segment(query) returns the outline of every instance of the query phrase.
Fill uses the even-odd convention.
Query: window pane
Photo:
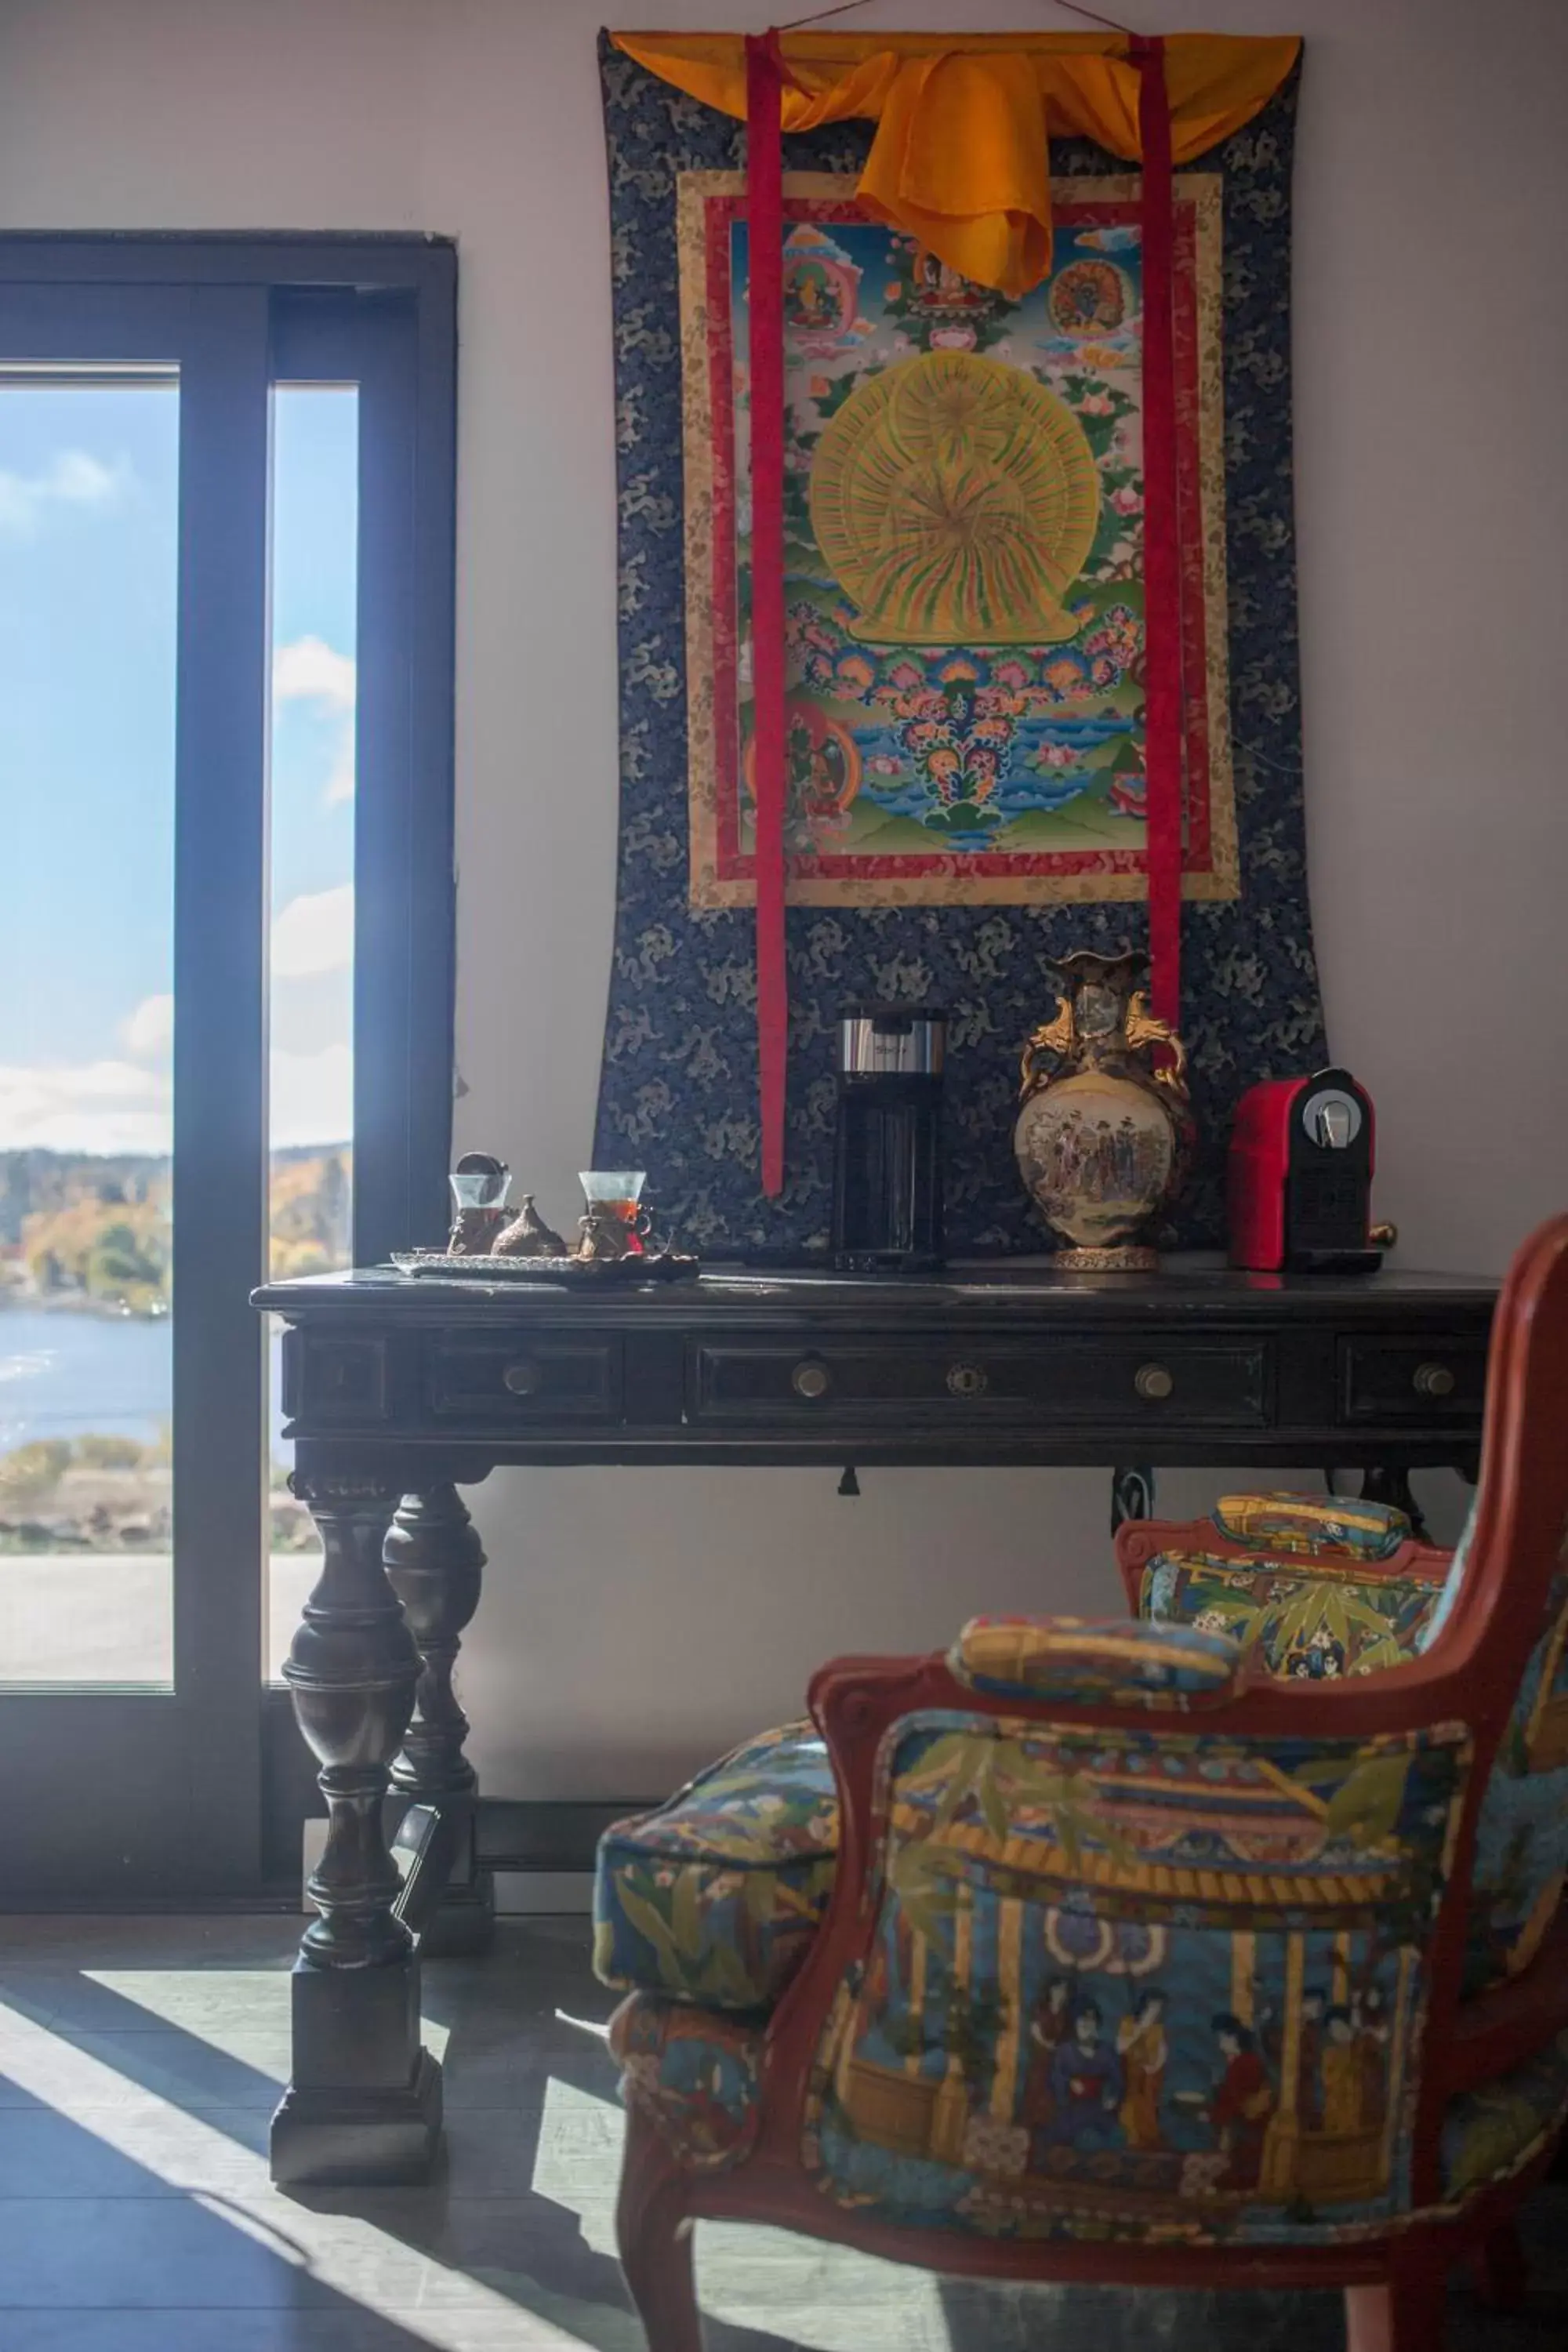
[[[173,1670],[171,1241],[174,811],[179,403],[175,372],[79,370],[0,371],[0,815],[6,852],[0,876],[0,1676],[8,1684],[170,1687]]]
[[[345,1268],[352,1260],[353,840],[357,561],[358,394],[353,386],[279,386],[273,409],[272,642],[269,1227],[271,1276],[279,1278]],[[318,1544],[308,1515],[286,1490],[293,1450],[280,1437],[279,1326],[271,1342],[270,1511],[266,1673],[275,1680],[316,1570]]]

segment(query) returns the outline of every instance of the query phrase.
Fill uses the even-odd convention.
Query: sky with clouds
[[[87,1151],[167,1151],[171,1137],[174,707],[178,395],[175,386],[29,388],[0,384],[0,812],[7,850],[0,918],[0,1150],[36,1146]],[[356,418],[352,392],[284,387],[275,395],[271,803],[271,1101],[274,1146],[346,1140],[351,1129]]]

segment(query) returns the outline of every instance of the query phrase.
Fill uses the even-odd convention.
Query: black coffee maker
[[[837,1037],[837,1111],[832,1244],[836,1266],[842,1271],[919,1272],[942,1264],[942,1097],[947,1014],[937,1007],[871,1004],[848,1009],[839,1020]]]

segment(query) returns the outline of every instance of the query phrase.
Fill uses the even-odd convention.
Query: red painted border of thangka
[[[731,278],[732,225],[745,218],[742,196],[710,196],[703,203],[712,457],[712,609],[713,711],[716,773],[716,879],[753,882],[754,858],[739,848],[738,616],[736,601],[734,376]],[[1174,310],[1184,696],[1184,875],[1212,872],[1205,607],[1200,465],[1195,207],[1177,180]],[[1146,871],[1145,851],[1139,849],[1044,852],[975,852],[955,861],[961,873],[980,877],[1089,874],[1134,875]],[[795,877],[875,882],[952,873],[954,854],[935,848],[931,852],[866,856],[792,854],[787,867]],[[1056,204],[1058,221],[1083,226],[1139,225],[1141,205],[1134,200]],[[844,226],[868,219],[852,201],[784,198],[785,220]]]

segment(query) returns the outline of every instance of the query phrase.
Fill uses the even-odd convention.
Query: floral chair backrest
[[[943,1710],[907,1716],[885,1739],[876,1783],[875,1927],[867,1959],[843,1980],[820,2047],[806,2151],[828,2194],[905,2224],[1005,2236],[1289,2239],[1374,2225],[1410,2204],[1410,2118],[1428,1985],[1429,1946],[1467,1786],[1469,1739],[1455,1724],[1352,1740],[1239,1738],[1216,1727],[1118,1729]]]

